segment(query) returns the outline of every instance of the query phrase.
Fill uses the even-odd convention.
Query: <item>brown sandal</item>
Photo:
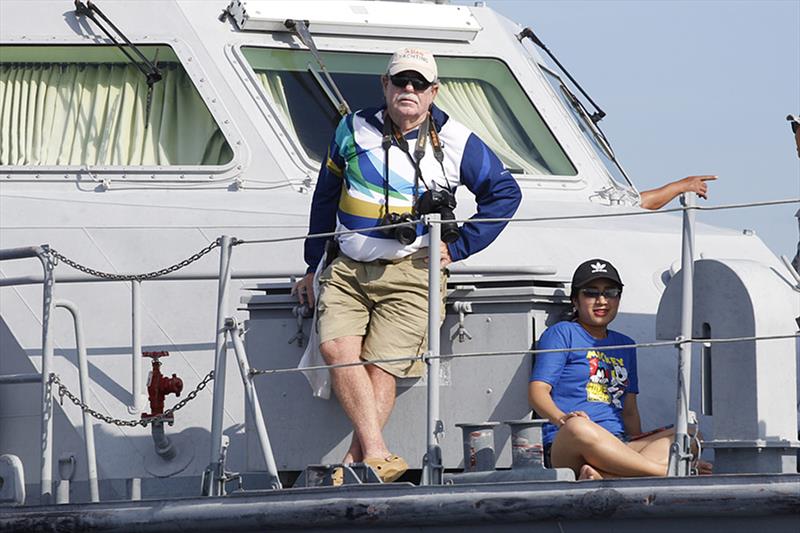
[[[343,467],[339,466],[332,469],[331,474],[331,482],[332,486],[341,486],[344,481],[344,472]]]
[[[394,481],[403,475],[408,469],[408,464],[404,459],[395,455],[383,459],[377,458],[369,459],[365,459],[364,462],[375,470],[382,481],[386,483]]]

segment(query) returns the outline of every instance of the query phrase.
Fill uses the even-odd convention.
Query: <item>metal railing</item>
[[[278,238],[246,240],[223,236],[187,260],[162,270],[140,275],[107,274],[75,263],[46,246],[0,250],[0,261],[38,256],[43,266],[43,277],[27,276],[0,280],[0,286],[43,283],[42,374],[0,376],[0,383],[20,383],[40,379],[42,384],[42,502],[49,503],[52,497],[52,392],[49,385],[52,368],[53,348],[50,320],[55,303],[53,299],[55,257],[89,276],[65,276],[65,282],[104,281],[130,281],[132,285],[132,374],[133,413],[140,407],[141,376],[140,341],[140,283],[144,280],[218,280],[218,287],[210,461],[204,486],[204,495],[224,495],[224,459],[227,445],[223,442],[222,425],[224,407],[227,340],[231,340],[238,359],[248,403],[256,420],[259,441],[274,487],[280,487],[269,441],[252,381],[254,376],[303,371],[296,368],[263,370],[250,368],[244,348],[237,334],[238,324],[230,317],[227,305],[230,281],[236,278],[294,278],[296,273],[274,272],[241,272],[235,275],[230,268],[233,246],[282,242],[312,238],[326,238],[368,230],[352,230]],[[688,432],[688,416],[691,345],[791,338],[799,335],[748,337],[721,339],[693,339],[691,335],[694,255],[694,212],[698,210],[715,210],[799,203],[800,199],[793,199],[713,206],[697,206],[694,202],[695,194],[689,193],[682,196],[682,207],[657,211],[636,211],[601,214],[595,213],[545,217],[456,220],[460,223],[531,222],[656,215],[683,212],[682,262],[684,275],[682,302],[681,335],[674,341],[642,343],[606,348],[675,346],[678,350],[679,368],[676,413],[676,437],[670,453],[669,475],[688,476],[691,456]],[[443,426],[439,412],[438,377],[439,359],[557,352],[566,350],[526,350],[518,352],[480,352],[442,356],[439,352],[440,319],[438,299],[439,289],[439,268],[440,220],[438,215],[428,215],[422,221],[429,229],[429,299],[428,350],[425,354],[392,359],[382,362],[421,360],[426,364],[428,389],[426,443],[422,484],[441,484],[442,465],[439,441]],[[218,274],[174,274],[178,270],[211,251],[215,247],[220,247],[220,265]],[[364,360],[352,363],[303,368],[303,370],[326,369],[372,364]],[[796,290],[800,290],[800,275],[782,258],[797,284]],[[554,273],[549,267],[536,270],[542,273]],[[406,222],[386,227],[416,224]]]
[[[40,380],[41,386],[41,478],[41,497],[42,503],[51,503],[53,494],[52,485],[52,436],[53,428],[52,411],[53,411],[51,390],[49,384],[49,376],[52,371],[53,358],[54,354],[50,322],[54,306],[53,296],[54,270],[48,247],[44,246],[26,247],[0,250],[0,261],[34,258],[38,258],[42,265],[43,273],[42,347],[42,356]]]

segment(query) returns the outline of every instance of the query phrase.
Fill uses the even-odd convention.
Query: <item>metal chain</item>
[[[215,248],[221,245],[221,238],[218,238],[207,246],[190,257],[168,267],[159,270],[141,274],[119,274],[103,272],[80,264],[66,257],[52,248],[47,249],[45,253],[52,262],[54,266],[60,261],[77,270],[85,273],[91,276],[116,281],[139,281],[153,279],[172,273],[185,267],[195,262],[210,252]],[[241,242],[237,239],[232,239],[232,245],[237,245]]]
[[[112,425],[130,427],[140,426],[145,427],[150,424],[167,421],[172,422],[171,415],[182,408],[196,397],[199,392],[204,389],[209,382],[213,379],[214,371],[212,370],[199,382],[195,389],[188,393],[186,397],[180,401],[172,408],[165,410],[163,414],[152,417],[139,419],[129,420],[116,419],[101,413],[91,408],[71,392],[61,381],[59,376],[51,372],[48,383],[48,387],[51,387],[54,382],[57,386],[61,405],[65,396],[75,405],[81,408],[82,411],[97,419]]]

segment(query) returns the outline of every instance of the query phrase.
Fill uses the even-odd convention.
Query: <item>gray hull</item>
[[[658,479],[652,478],[572,482],[523,482],[427,487],[404,484],[244,492],[221,498],[200,498],[33,507],[0,510],[0,530],[7,532],[62,531],[154,532],[159,531],[285,531],[307,528],[342,531],[390,528],[397,531],[416,531],[429,528],[444,531],[483,530],[500,531],[676,531],[743,531],[796,532],[800,517],[800,475],[740,475]]]

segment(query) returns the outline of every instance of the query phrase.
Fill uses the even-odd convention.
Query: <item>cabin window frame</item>
[[[163,165],[0,165],[0,176],[6,179],[48,181],[71,179],[75,178],[99,182],[116,181],[156,183],[162,181],[182,183],[212,183],[222,181],[228,182],[241,172],[243,164],[249,157],[242,135],[235,126],[231,115],[208,81],[208,76],[188,44],[176,38],[169,42],[159,38],[151,41],[145,38],[134,41],[134,45],[147,49],[159,47],[168,48],[174,55],[230,148],[232,156],[229,161],[218,165]],[[18,42],[0,41],[0,47],[27,47],[73,49],[102,47],[111,50],[117,47],[107,41],[91,43],[83,41],[63,41],[59,42],[32,40],[24,43]]]
[[[230,45],[231,60],[261,113],[274,130],[281,145],[298,167],[307,174],[318,172],[321,164],[313,159],[293,137],[281,112],[261,83],[255,70],[246,57],[243,48],[264,49],[291,52],[308,52],[305,48],[299,49],[287,46],[276,46],[250,39]],[[546,115],[534,103],[517,76],[506,61],[497,56],[463,55],[452,54],[438,54],[443,57],[461,60],[491,60],[500,63],[505,69],[510,79],[515,82],[520,94],[538,117],[566,162],[573,169],[573,174],[541,174],[513,173],[514,178],[521,182],[536,182],[540,185],[544,183],[551,187],[570,187],[581,186],[584,181],[579,165],[567,150],[567,144],[560,140],[549,123]],[[392,52],[384,50],[359,50],[336,48],[320,48],[323,53],[378,55],[389,57]],[[383,101],[377,101],[374,105],[379,105]]]
[[[567,97],[556,84],[563,85],[570,89],[562,77],[554,69],[540,62],[533,62],[541,71],[545,86],[552,91],[556,101],[562,106],[569,119],[569,121],[577,131],[579,138],[589,146],[588,150],[591,154],[592,158],[597,160],[598,165],[606,176],[619,190],[627,193],[627,201],[638,204],[638,193],[635,189],[635,185],[629,185],[622,172],[602,146],[600,142],[590,130],[590,126],[586,123],[587,117],[580,116],[578,111],[567,102]]]

